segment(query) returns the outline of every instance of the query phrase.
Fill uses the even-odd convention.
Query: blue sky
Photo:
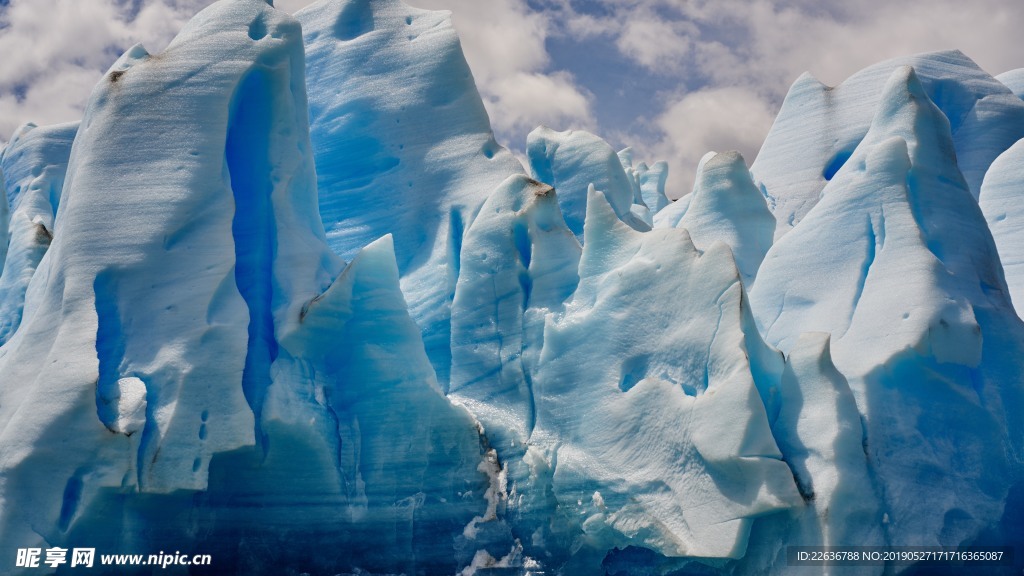
[[[939,49],[959,48],[993,75],[1024,66],[1018,31],[1024,30],[1024,3],[1019,0],[846,0],[839,2],[804,0],[406,0],[425,9],[450,9],[499,141],[521,151],[528,131],[541,123],[556,129],[581,128],[596,132],[618,147],[633,145],[640,160],[670,160],[670,195],[688,193],[698,159],[708,150],[738,149],[752,162],[790,83],[806,69],[828,84],[836,84],[859,69],[886,58]],[[94,84],[122,50],[139,41],[152,51],[161,50],[188,19],[212,0],[0,0],[0,137],[3,141],[25,120],[43,124],[78,119]],[[276,0],[277,8],[294,12],[311,0]]]

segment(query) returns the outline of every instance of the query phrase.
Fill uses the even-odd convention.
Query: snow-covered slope
[[[0,204],[0,237],[6,254],[0,288],[0,572],[37,573],[16,561],[18,548],[94,547],[98,554],[211,553],[210,574],[393,574],[454,575],[887,574],[931,566],[792,567],[786,561],[792,545],[995,546],[1024,542],[1024,325],[1010,303],[1021,289],[1024,101],[1013,95],[1014,73],[993,79],[956,51],[880,63],[829,89],[807,76],[797,81],[751,170],[737,152],[707,153],[692,193],[668,203],[665,163],[645,164],[588,132],[535,129],[526,144],[531,176],[496,142],[447,14],[416,10],[396,0],[321,0],[292,18],[263,0],[221,0],[197,15],[161,55],[133,46],[97,84],[80,125],[23,128],[0,157],[7,201]]]

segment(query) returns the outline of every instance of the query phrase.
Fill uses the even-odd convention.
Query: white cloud
[[[590,20],[598,33],[614,37],[623,54],[642,64],[649,54],[623,38],[633,36],[637,20],[645,21],[657,14],[658,34],[651,35],[653,42],[671,45],[680,37],[687,38],[700,53],[695,70],[714,79],[742,79],[764,91],[782,91],[806,69],[834,84],[867,65],[889,58],[942,49],[959,48],[993,74],[1024,65],[1016,47],[1020,31],[1024,26],[1024,4],[1016,0],[908,0],[896,3],[885,0],[852,0],[821,2],[802,0],[694,0],[685,3],[668,0],[598,0],[607,12],[602,18],[586,17],[575,12],[566,0],[552,0],[569,13],[565,30],[572,34],[580,34],[578,20]]]
[[[775,111],[769,104],[748,90],[734,87],[707,89],[691,92],[674,101],[655,121],[655,126],[664,136],[652,145],[639,147],[640,152],[649,157],[664,159],[671,161],[667,191],[675,199],[690,192],[699,160],[707,151],[739,150],[748,162],[752,161],[773,121]]]
[[[140,41],[153,53],[161,51],[190,17],[214,0],[143,0],[137,12],[131,10],[129,0],[12,0],[10,6],[0,13],[7,26],[0,35],[0,54],[15,55],[0,60],[0,141],[4,140],[21,124],[27,121],[45,124],[79,119],[92,88],[120,51]],[[454,22],[496,131],[501,136],[514,139],[510,145],[523,147],[526,133],[538,124],[594,128],[589,92],[579,87],[570,73],[550,69],[550,59],[545,44],[551,25],[546,15],[531,11],[523,0],[413,0],[409,3],[428,9],[448,9],[454,11]],[[275,0],[276,8],[295,13],[313,0]]]
[[[657,18],[652,15],[642,18],[632,18],[626,21],[616,41],[616,45],[620,52],[646,68],[656,72],[677,72],[683,60],[690,52],[691,38],[699,33],[696,27],[687,22],[670,23]]]
[[[452,10],[454,22],[497,134],[511,145],[521,147],[525,133],[540,123],[557,128],[583,128],[599,132],[638,123],[654,131],[654,139],[621,137],[641,151],[672,159],[671,184],[676,193],[687,192],[696,162],[706,150],[738,149],[751,161],[789,84],[805,70],[834,85],[863,67],[887,58],[938,49],[959,48],[992,74],[1023,66],[1017,31],[1024,29],[1024,3],[1017,0],[905,0],[850,0],[826,2],[808,0],[594,0],[575,3],[588,11],[575,10],[568,0],[537,0],[531,8],[525,0],[406,0],[423,8]],[[0,141],[26,120],[43,124],[78,119],[92,87],[120,50],[140,41],[153,53],[162,49],[181,26],[209,0],[13,0],[0,13],[6,26],[0,34]],[[582,87],[572,71],[603,63],[583,60],[564,64],[572,69],[555,69],[547,44],[559,34],[563,40],[606,41],[639,68],[621,71],[633,81],[645,71],[679,83],[659,96],[664,108],[653,113],[655,120],[594,117],[594,102],[608,86]],[[293,12],[313,0],[275,0],[277,8]]]
[[[593,128],[594,120],[590,117],[588,97],[575,84],[568,74],[558,72],[549,74],[519,71],[493,80],[483,85],[481,89],[494,129],[501,134],[524,135],[541,124],[557,128]],[[510,143],[521,149],[525,144],[525,140]]]
[[[583,14],[567,0],[547,0],[561,13],[561,33],[581,41],[609,38],[623,56],[647,69],[679,78],[679,88],[661,96],[665,106],[655,122],[635,121],[661,135],[652,142],[620,135],[642,152],[664,155],[671,160],[670,183],[676,194],[688,193],[697,161],[707,150],[739,149],[751,163],[790,84],[805,70],[832,86],[866,66],[886,59],[929,51],[959,48],[992,74],[1024,66],[1018,47],[1019,30],[1024,29],[1024,4],[1018,0],[909,0],[901,2],[882,0],[852,0],[826,2],[800,0],[592,0]]]
[[[428,9],[445,9],[453,11],[453,22],[495,130],[500,138],[513,139],[506,144],[522,148],[525,144],[525,134],[542,123],[556,127],[594,128],[597,124],[591,112],[590,93],[579,87],[570,72],[549,70],[550,56],[545,45],[553,26],[547,15],[531,11],[524,0],[408,0],[409,4]]]
[[[931,51],[958,48],[993,73],[1024,65],[1015,46],[1020,29],[1024,26],[1024,4],[1013,0],[978,0],[969,4],[958,0],[911,0],[903,2],[868,0],[832,4],[841,9],[833,13],[822,11],[818,5],[801,6],[772,0],[720,0],[714,3],[697,3],[689,15],[703,28],[725,21],[733,23],[740,33],[729,46],[704,44],[700,69],[715,82],[741,83],[780,97],[792,82],[804,71],[810,71],[826,83],[835,85],[862,68],[886,59]]]
[[[17,127],[27,121],[46,124],[79,119],[92,88],[105,70],[119,55],[120,51],[141,40],[152,50],[161,50],[179,29],[207,1],[178,1],[173,6],[154,0],[143,2],[135,16],[128,5],[108,0],[13,0],[2,14],[5,27],[0,34],[0,53],[7,56],[0,60],[0,140],[6,140]]]

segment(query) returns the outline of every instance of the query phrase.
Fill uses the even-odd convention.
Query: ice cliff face
[[[54,544],[149,549],[203,531],[209,546],[243,572],[250,563],[273,568],[285,549],[257,558],[244,553],[244,546],[274,547],[285,534],[307,534],[311,548],[322,534],[359,533],[379,544],[360,548],[371,557],[405,550],[390,569],[418,560],[422,566],[458,566],[450,550],[431,560],[432,541],[421,534],[457,534],[477,513],[489,480],[480,470],[480,440],[474,420],[442,395],[401,294],[391,244],[386,238],[366,247],[348,267],[328,247],[318,213],[313,157],[308,135],[301,28],[295,20],[259,0],[219,2],[196,16],[163,54],[153,56],[136,46],[114,65],[94,91],[69,162],[51,245],[28,286],[21,325],[0,351],[1,419],[8,439],[1,442],[4,544],[29,546]],[[185,515],[157,521],[144,511],[171,506]],[[352,553],[351,565],[374,565]],[[406,425],[420,432],[399,441]],[[19,140],[7,152],[18,162]],[[32,198],[26,190],[18,208]]]
[[[979,199],[979,204],[983,212],[997,247],[1011,298],[1018,309],[1024,307],[1024,261],[1021,256],[1023,247],[1020,243],[1024,241],[1024,231],[1016,215],[1023,209],[1019,198],[1024,191],[1024,137],[998,157],[993,163],[983,182]]]
[[[49,127],[38,127],[32,124],[25,125],[11,139],[0,158],[0,165],[5,181],[7,202],[0,207],[5,212],[10,208],[10,214],[0,226],[9,229],[9,241],[3,242],[7,257],[2,263],[0,278],[0,344],[5,343],[20,325],[27,286],[53,238],[54,218],[59,203],[71,147],[79,124],[75,123]]]
[[[845,445],[861,438],[864,463],[870,467],[870,482],[854,486],[851,475],[838,476],[860,492],[859,505],[885,512],[884,542],[897,545],[935,545],[947,538],[966,542],[1002,518],[1008,489],[1018,481],[1021,440],[1019,412],[1021,390],[1014,377],[1022,357],[1022,327],[1011,306],[992,239],[980,210],[957,166],[948,120],[929,99],[912,68],[900,66],[889,77],[871,126],[862,142],[822,192],[822,197],[797,226],[769,249],[750,296],[756,319],[767,341],[793,357],[811,345],[803,344],[806,331],[830,332],[832,361],[845,383],[826,365],[837,394],[854,398],[861,413],[860,425],[843,427],[844,416],[821,425]],[[786,427],[787,395],[782,395],[777,429]],[[807,470],[808,486],[816,484],[814,471]],[[844,465],[861,460],[854,454]]]
[[[807,73],[794,83],[762,148],[751,168],[755,181],[768,199],[779,223],[775,238],[782,236],[804,217],[817,202],[821,191],[850,157],[867,132],[883,94],[886,81],[894,69],[907,65],[914,68],[928,97],[946,116],[956,152],[957,165],[973,195],[977,198],[984,175],[992,161],[1005,149],[1024,136],[1024,103],[1003,84],[990,76],[959,51],[926,54],[879,63],[857,73],[836,87],[825,86]]]
[[[528,135],[527,148],[531,174],[537,179],[546,182],[563,191],[558,200],[567,225],[578,238],[582,239],[589,190],[593,188],[603,193],[606,199],[620,219],[638,229],[649,229],[649,225],[630,210],[635,201],[643,206],[643,198],[638,198],[639,182],[634,178],[628,177],[622,161],[609,144],[593,134],[578,130],[558,132],[545,127],[539,127]]]
[[[429,356],[442,382],[447,382],[450,362],[450,306],[459,272],[462,237],[484,200],[506,177],[524,171],[510,153],[494,141],[486,113],[447,13],[414,9],[397,0],[365,0],[315,3],[295,15],[302,24],[306,47],[306,76],[309,89],[310,130],[316,164],[320,211],[332,250],[347,259],[383,234],[393,234],[403,290],[414,319],[420,325]]]
[[[692,192],[671,204],[665,190],[667,163],[644,163],[587,132],[537,128],[526,141],[527,170],[496,143],[447,14],[413,9],[396,0],[322,0],[291,18],[264,0],[223,0],[200,12],[161,55],[131,48],[96,86],[81,124],[21,128],[0,156],[6,198],[0,212],[0,563],[11,572],[18,547],[92,547],[109,554],[179,550],[213,555],[211,574],[583,574],[790,573],[785,551],[789,545],[1000,545],[1024,542],[1024,328],[1012,304],[1020,304],[1024,113],[1016,71],[994,79],[959,52],[928,54],[872,66],[832,89],[805,75],[796,81],[754,165],[729,151],[704,156]],[[883,574],[911,567],[861,566],[855,573]]]

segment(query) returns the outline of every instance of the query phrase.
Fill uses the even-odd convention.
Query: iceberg
[[[830,335],[822,332],[806,332],[801,335],[791,352],[779,389],[781,410],[772,426],[781,451],[793,470],[801,496],[807,501],[807,509],[800,517],[787,540],[805,545],[839,545],[880,546],[885,544],[885,512],[872,480],[872,462],[865,450],[861,416],[848,381],[835,367],[830,350]]]
[[[588,199],[584,246],[579,268],[580,282],[563,314],[548,317],[539,367],[534,379],[537,418],[528,453],[535,475],[548,474],[561,519],[550,524],[562,530],[583,531],[578,544],[598,561],[613,547],[642,546],[666,555],[730,558],[742,556],[752,518],[801,503],[791,476],[773,439],[755,379],[748,340],[755,337],[740,278],[728,248],[719,242],[700,254],[684,230],[670,229],[641,233],[621,222],[602,194],[593,191]],[[599,331],[606,336],[596,341],[585,336]]]
[[[383,234],[392,234],[402,279],[402,287],[413,317],[422,329],[428,353],[442,383],[447,386],[450,357],[450,306],[459,272],[462,237],[488,194],[510,175],[524,172],[518,161],[494,140],[487,115],[448,14],[412,8],[397,0],[319,1],[295,13],[303,28],[309,98],[310,134],[316,164],[320,211],[330,247],[346,260]]]
[[[1024,135],[1024,102],[958,50],[890,60],[864,69],[835,87],[827,87],[809,74],[804,74],[792,86],[772,127],[751,169],[755,182],[766,196],[778,222],[776,238],[785,234],[809,212],[828,183],[845,163],[865,136],[882,97],[886,81],[892,71],[906,65],[913,67],[929,97],[949,120],[956,152],[957,164],[973,194],[977,199],[985,172],[996,157]]]
[[[709,151],[700,160],[697,167],[694,186],[690,193],[687,194],[667,205],[653,216],[653,227],[657,228],[666,227],[676,227],[685,215],[693,198],[693,191],[695,191],[702,180],[701,174],[706,163],[711,159],[715,157],[718,153],[713,151]]]
[[[619,156],[609,144],[594,134],[580,130],[558,132],[546,127],[539,127],[529,134],[527,140],[527,153],[531,174],[535,179],[549,184],[562,191],[559,197],[559,203],[567,225],[578,238],[582,238],[587,207],[588,193],[591,187],[603,193],[617,215],[626,223],[639,230],[650,229],[649,225],[631,211],[634,201],[634,184],[627,175]]]
[[[79,123],[22,127],[0,155],[5,194],[0,219],[0,573],[34,574],[18,550],[94,548],[98,558],[127,554],[209,554],[213,565],[172,568],[190,574],[622,575],[922,573],[933,565],[790,566],[791,546],[1011,547],[1024,541],[1024,324],[1012,304],[1020,304],[1024,113],[1015,71],[993,79],[958,51],[927,54],[876,64],[831,89],[806,74],[795,83],[760,153],[750,168],[738,151],[710,152],[701,160],[692,192],[671,203],[665,189],[668,163],[647,163],[586,131],[536,128],[526,141],[527,170],[495,139],[447,12],[420,11],[397,0],[320,0],[291,17],[264,0],[221,0],[200,11],[160,55],[134,45],[102,76]],[[141,564],[118,573],[153,574],[153,566]]]
[[[491,444],[503,460],[522,456],[536,422],[536,408],[532,381],[539,365],[546,316],[549,312],[558,311],[576,289],[581,248],[562,218],[553,187],[521,175],[510,177],[491,194],[466,234],[459,280],[452,306],[452,347],[453,369],[449,396],[471,409],[482,425]]]
[[[0,157],[0,168],[4,177],[7,202],[0,202],[0,210],[6,211],[10,205],[8,242],[2,242],[8,258],[0,258],[0,345],[7,341],[20,325],[27,286],[52,240],[55,214],[59,203],[73,140],[78,129],[78,122],[54,126],[41,127],[28,123],[16,132]],[[9,220],[0,217],[6,229]]]
[[[317,239],[315,217],[301,222],[294,208],[306,202],[314,216],[313,164],[302,151],[305,120],[301,94],[290,91],[303,56],[298,25],[261,2],[219,2],[196,16],[159,58],[136,45],[117,61],[95,88],[71,153],[50,246],[27,287],[22,325],[0,351],[3,429],[4,501],[21,491],[46,504],[3,509],[5,544],[44,538],[57,542],[85,514],[98,490],[123,486],[156,493],[205,489],[212,455],[253,445],[272,350],[266,330],[295,321],[304,296],[314,296],[342,264],[308,249]],[[267,289],[273,282],[289,296],[275,299]],[[46,531],[26,531],[27,526],[50,526]],[[204,111],[185,116],[180,109]],[[272,239],[275,225],[283,232]]]
[[[303,51],[299,23],[260,0],[218,2],[196,16],[161,56],[150,56],[138,45],[127,52],[96,87],[71,151],[51,244],[28,285],[23,323],[0,351],[0,456],[1,540],[11,555],[17,547],[81,546],[147,550],[180,548],[183,541],[204,545],[229,571],[272,574],[294,562],[311,567],[339,561],[384,572],[419,568],[452,573],[461,561],[453,549],[466,524],[487,508],[488,476],[480,470],[484,457],[476,421],[444,397],[402,296],[390,236],[370,244],[347,266],[329,249],[319,216],[305,105]],[[317,551],[326,533],[367,539],[344,560]],[[154,517],[150,511],[169,508],[180,513]],[[281,547],[291,536],[307,544]]]
[[[1008,149],[995,160],[985,176],[980,193],[979,203],[998,250],[1010,297],[1020,316],[1024,310],[1024,260],[1020,257],[1024,252],[1024,228],[1018,215],[1021,209],[1021,200],[1024,195],[1024,138]]]
[[[930,100],[911,67],[899,67],[891,74],[872,125],[859,147],[824,189],[821,199],[793,229],[774,244],[765,257],[750,297],[756,320],[767,341],[791,356],[807,332],[829,332],[833,364],[847,381],[860,414],[863,449],[871,467],[870,483],[855,488],[879,499],[884,516],[886,545],[947,545],[968,542],[1002,518],[1008,491],[1020,478],[1020,386],[1014,378],[1006,379],[1022,358],[1021,322],[1012,311],[995,247],[980,210],[958,169],[948,120]],[[816,435],[800,436],[799,428],[785,432],[809,443]],[[780,400],[785,415],[787,397]]]
[[[1012,91],[1017,96],[1024,99],[1024,68],[1020,68],[1018,69],[1012,70],[996,76],[995,79],[999,81]]]
[[[707,249],[715,242],[723,242],[730,248],[746,286],[751,286],[761,263],[773,241],[776,222],[763,197],[752,181],[744,159],[737,151],[710,155],[699,166],[694,190],[683,203],[676,203],[670,211],[660,212],[656,215],[655,227],[668,226],[687,229],[696,248]]]

